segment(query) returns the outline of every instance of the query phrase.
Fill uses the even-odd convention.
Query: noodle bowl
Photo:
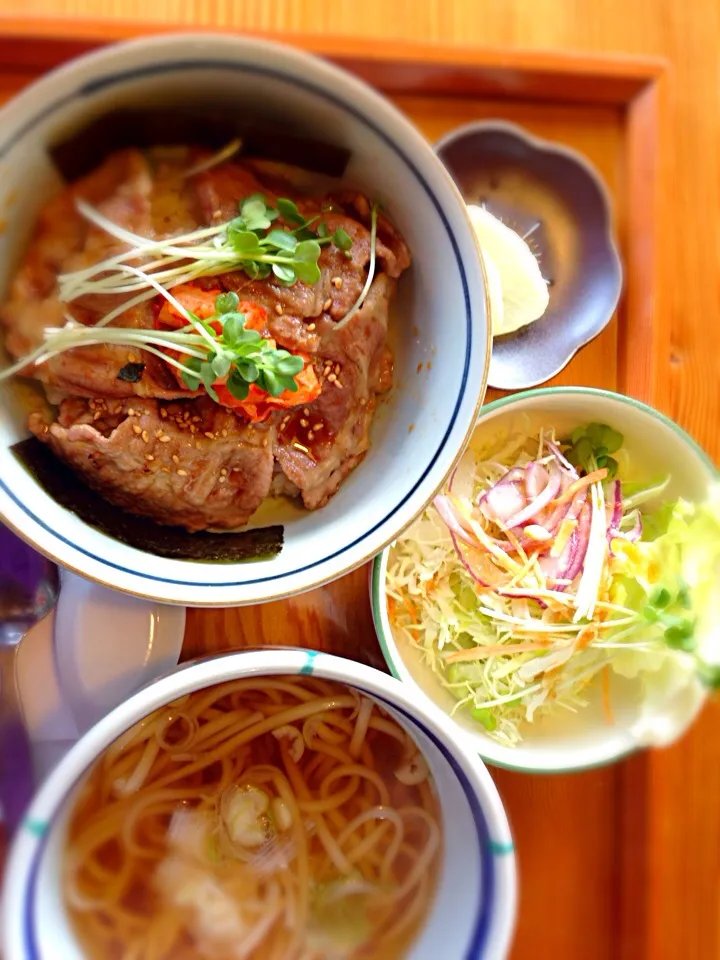
[[[502,960],[507,956],[515,915],[516,879],[509,826],[494,784],[479,758],[465,747],[450,720],[433,707],[421,712],[413,694],[393,678],[350,660],[296,649],[266,649],[216,656],[185,665],[137,692],[85,734],[44,782],[10,848],[0,913],[0,950],[6,960],[144,960],[242,957],[270,960],[334,958],[428,960]]]
[[[67,838],[66,901],[74,925],[89,957],[99,960],[240,960],[403,956],[427,914],[441,855],[441,830],[437,799],[425,760],[408,734],[372,701],[339,684],[316,678],[266,678],[231,681],[187,696],[147,717],[112,745],[94,767],[75,805]]]

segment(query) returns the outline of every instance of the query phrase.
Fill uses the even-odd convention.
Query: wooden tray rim
[[[224,30],[291,44],[337,63],[393,96],[419,92],[440,97],[466,96],[528,101],[616,106],[623,112],[626,213],[626,283],[620,312],[618,389],[660,407],[670,352],[671,293],[668,248],[663,239],[663,226],[668,223],[674,161],[669,131],[671,69],[665,60],[614,55],[580,54],[443,45],[297,33]],[[623,795],[636,798],[632,809],[621,806],[618,920],[621,960],[650,959],[659,953],[663,917],[651,894],[659,870],[672,868],[661,860],[657,847],[667,807],[652,803],[651,782],[662,761],[649,753],[633,757],[622,766],[619,785]],[[168,33],[217,33],[211,28],[196,26],[179,29],[168,25],[116,20],[47,20],[0,14],[0,38],[3,44],[2,74],[22,73],[29,78],[100,46],[144,35]]]

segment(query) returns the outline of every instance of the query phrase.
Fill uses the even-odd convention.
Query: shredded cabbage
[[[662,502],[669,478],[655,479],[645,484],[611,479],[628,462],[622,436],[604,425],[592,424],[560,442],[552,429],[509,437],[498,450],[468,450],[445,491],[391,548],[386,585],[389,616],[395,633],[408,640],[456,701],[454,709],[467,711],[496,741],[511,747],[522,741],[524,724],[563,707],[574,712],[587,704],[588,687],[608,668],[626,677],[642,677],[644,696],[661,701],[663,693],[701,677],[716,683],[720,666],[720,624],[715,597],[720,581],[720,487],[714,489],[705,503]]]

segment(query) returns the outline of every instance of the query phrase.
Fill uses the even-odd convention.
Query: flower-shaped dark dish
[[[466,202],[486,206],[488,210],[524,237],[537,257],[544,277],[551,288],[548,310],[538,321],[513,333],[494,339],[488,385],[504,389],[524,389],[543,383],[559,372],[583,346],[599,334],[610,321],[618,302],[622,286],[622,267],[613,234],[609,196],[597,172],[581,155],[561,145],[536,138],[519,127],[502,121],[480,121],[458,128],[441,139],[434,148],[458,184]]]

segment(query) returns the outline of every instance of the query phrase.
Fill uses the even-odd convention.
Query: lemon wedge
[[[549,292],[536,258],[525,241],[514,231],[483,207],[468,204],[468,212],[481,249],[487,277],[492,320],[492,335],[497,336],[511,333],[539,319],[546,311],[549,301]]]

